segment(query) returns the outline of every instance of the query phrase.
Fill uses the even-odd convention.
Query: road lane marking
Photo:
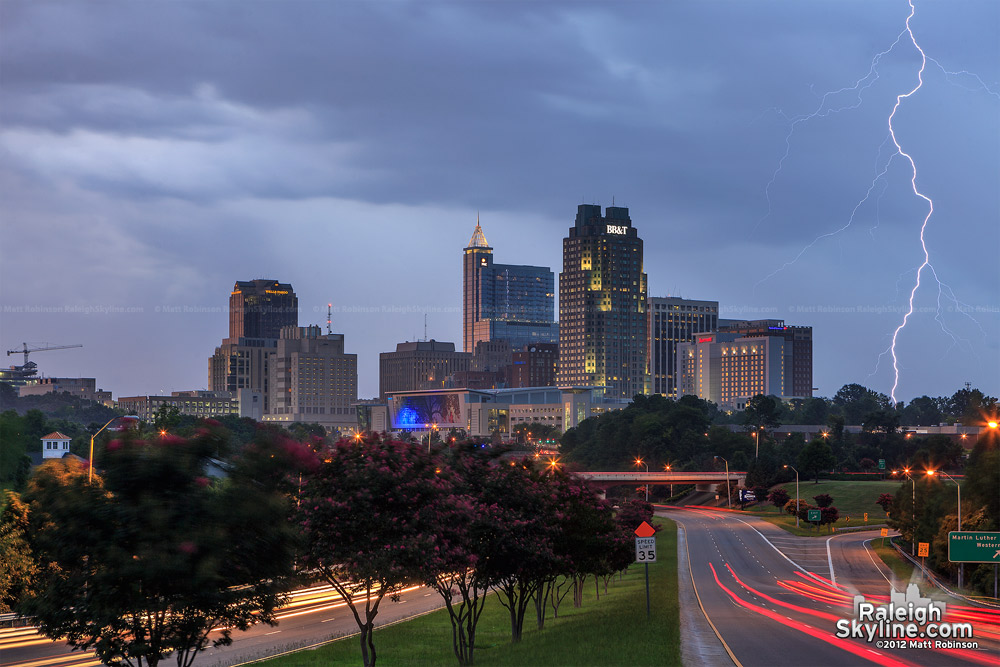
[[[677,522],[678,527],[684,531],[684,535],[685,549],[687,553],[687,559],[689,574],[694,592],[699,605],[706,619],[720,641],[729,656],[737,667],[743,667],[742,663],[738,660],[733,652],[721,635],[709,616],[700,598],[691,566],[691,561],[688,537],[686,533],[686,528],[681,522]]]
[[[832,536],[826,540],[826,545],[827,557],[829,565],[830,579],[836,585],[836,580],[832,561],[832,557],[830,545],[830,540],[832,540],[834,536]]]

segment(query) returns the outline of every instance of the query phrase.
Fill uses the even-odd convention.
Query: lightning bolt
[[[953,343],[949,350],[962,342],[947,325],[942,316],[942,300],[946,299],[955,304],[956,310],[974,322],[985,336],[986,332],[978,321],[969,314],[970,308],[959,300],[950,286],[941,281],[933,265],[926,240],[926,232],[934,210],[934,201],[919,189],[917,182],[917,165],[912,155],[906,152],[897,136],[894,121],[903,101],[915,95],[924,85],[924,74],[930,62],[937,67],[952,84],[952,77],[967,77],[975,80],[976,87],[959,86],[969,91],[983,91],[1000,100],[1000,93],[990,87],[976,74],[966,71],[949,71],[926,53],[916,40],[911,24],[915,11],[913,0],[907,0],[910,11],[905,21],[905,26],[890,46],[873,57],[868,73],[853,84],[824,94],[813,112],[792,117],[778,111],[780,115],[791,123],[785,138],[785,150],[765,189],[767,211],[754,227],[754,231],[771,213],[771,190],[790,154],[792,139],[798,125],[807,121],[860,107],[865,99],[863,93],[879,79],[879,63],[906,37],[921,56],[916,86],[907,92],[898,94],[888,120],[889,134],[878,150],[875,162],[875,174],[864,195],[853,208],[845,224],[834,230],[817,236],[794,257],[755,283],[754,289],[794,264],[810,249],[823,240],[839,235],[852,226],[860,209],[870,198],[880,183],[884,183],[890,165],[897,156],[904,158],[909,164],[911,189],[915,196],[927,204],[927,212],[920,226],[919,237],[923,261],[916,267],[914,283],[909,291],[906,310],[899,325],[893,330],[889,346],[878,355],[873,374],[877,373],[882,358],[887,355],[892,357],[894,378],[890,396],[895,405],[900,376],[900,362],[896,351],[899,338],[915,311],[915,298],[922,285],[925,272],[929,272],[938,287],[936,320],[944,333],[951,337]],[[856,101],[839,107],[827,106],[831,97],[849,91],[856,92]],[[878,226],[878,209],[886,184],[875,199],[877,224],[868,230],[874,239],[874,231]],[[890,141],[896,150],[883,162],[883,150]]]
[[[914,311],[914,298],[921,285],[921,277],[924,269],[930,267],[932,273],[936,274],[930,263],[930,256],[926,243],[925,234],[928,223],[934,211],[933,201],[919,190],[917,183],[917,170],[915,161],[902,147],[895,133],[893,121],[902,101],[914,95],[923,86],[923,75],[927,62],[927,56],[916,40],[909,23],[916,12],[912,0],[907,0],[911,11],[905,22],[907,32],[913,45],[921,55],[921,64],[917,73],[918,83],[911,91],[897,96],[895,104],[888,120],[889,131],[898,153],[909,161],[911,169],[911,186],[915,196],[927,202],[928,210],[920,229],[919,237],[924,258],[917,270],[913,287],[910,292],[907,311],[898,327],[893,332],[890,350],[893,362],[894,380],[890,395],[894,405],[896,404],[896,392],[899,382],[899,364],[896,347],[900,333],[905,327]]]
[[[772,208],[771,189],[782,171],[784,163],[790,155],[792,138],[798,125],[816,118],[826,117],[839,113],[856,109],[863,104],[863,93],[879,79],[878,67],[882,58],[894,50],[906,31],[899,32],[893,43],[886,49],[873,57],[868,72],[851,86],[846,86],[834,91],[828,91],[821,96],[815,110],[811,113],[790,117],[778,108],[773,110],[790,123],[789,130],[785,137],[785,151],[765,188],[765,195],[767,202],[767,211],[755,224],[754,231],[770,216]],[[847,92],[856,92],[856,101],[851,104],[827,108],[828,99]],[[839,231],[824,236],[830,236],[845,230],[847,225]]]

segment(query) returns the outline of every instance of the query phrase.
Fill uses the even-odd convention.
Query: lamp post
[[[670,494],[671,498],[672,498],[674,494],[673,483],[671,482],[669,486],[670,486]],[[669,464],[665,464],[664,469],[664,471],[669,472],[671,471],[671,465]]]
[[[728,460],[720,456],[714,456],[715,459],[723,460],[725,462],[726,470],[726,477],[725,481],[727,494],[727,503],[729,510],[732,507],[731,502],[731,493],[729,473],[728,466]]]
[[[437,431],[438,427],[436,423],[433,423],[428,433],[427,438],[428,442],[427,443],[427,449],[429,455],[431,451],[431,441],[433,432]]]
[[[791,469],[795,471],[796,477],[796,502],[795,509],[796,523],[796,527],[799,527],[799,473],[795,467],[788,465],[782,466],[787,469]]]
[[[962,531],[961,524],[961,491],[959,482],[948,474],[942,471],[928,470],[927,473],[930,477],[936,474],[942,475],[956,484],[958,505],[957,508],[957,513],[958,531]],[[960,563],[958,582],[959,589],[961,589],[963,585],[964,573],[964,563]]]
[[[915,515],[915,480],[910,474],[910,468],[904,468],[901,472],[911,481],[911,517],[912,531],[913,531],[911,539],[911,556],[915,555],[916,534]],[[892,473],[894,475],[901,471],[893,470]]]
[[[115,417],[110,420],[95,433],[90,437],[89,460],[88,485],[92,483],[94,452],[94,441],[97,435],[105,429],[109,425],[119,417]]]
[[[641,457],[637,457],[634,461],[635,465],[644,465],[647,473],[649,472],[648,464],[643,461]],[[648,478],[644,485],[645,489],[645,499],[648,503],[649,498],[648,487]]]

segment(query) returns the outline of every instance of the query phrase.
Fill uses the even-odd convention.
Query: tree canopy
[[[24,497],[29,507],[29,540],[40,564],[37,592],[22,599],[17,611],[35,618],[42,633],[83,649],[93,649],[106,665],[154,666],[174,652],[180,667],[186,667],[209,642],[209,632],[218,632],[214,645],[231,644],[231,632],[259,622],[274,624],[274,612],[284,599],[292,564],[292,532],[284,519],[288,511],[285,498],[237,474],[216,485],[206,476],[207,461],[223,434],[205,427],[192,439],[167,436],[147,442],[130,437],[111,441],[99,462],[101,472],[88,484],[87,465],[65,459],[45,463],[31,479]]]

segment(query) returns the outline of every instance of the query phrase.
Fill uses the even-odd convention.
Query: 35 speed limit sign
[[[656,554],[655,537],[636,537],[636,562],[641,563],[656,563]]]

